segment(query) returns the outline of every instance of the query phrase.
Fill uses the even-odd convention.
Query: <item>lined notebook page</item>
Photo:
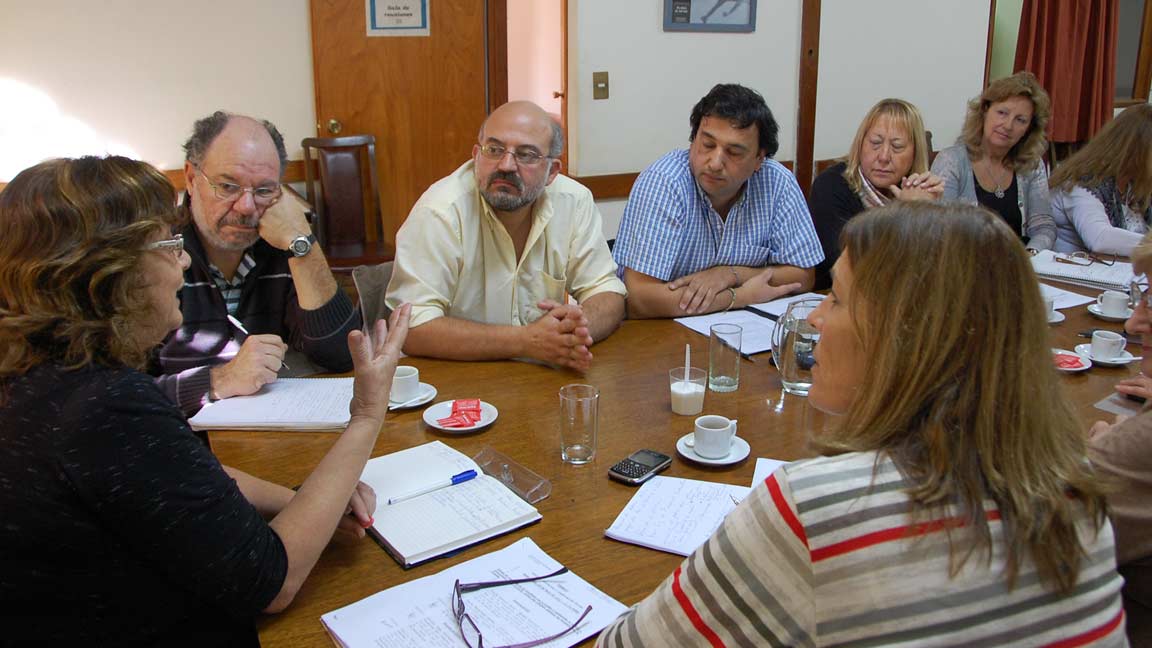
[[[353,378],[285,378],[265,385],[258,394],[228,398],[208,404],[188,421],[192,429],[296,429],[309,430],[326,429],[343,430],[351,419],[348,407],[353,391]]]
[[[643,484],[605,533],[610,538],[676,554],[687,556],[706,541],[750,490],[748,487],[672,477],[658,476]]]

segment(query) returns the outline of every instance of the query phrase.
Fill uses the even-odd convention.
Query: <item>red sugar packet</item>
[[[1057,367],[1064,369],[1073,369],[1082,367],[1084,364],[1081,358],[1077,355],[1062,353],[1056,353],[1054,356],[1054,361]]]
[[[477,424],[481,420],[480,403],[479,399],[459,399],[453,401],[451,415],[441,419],[437,419],[437,423],[444,427],[451,428],[471,427]]]

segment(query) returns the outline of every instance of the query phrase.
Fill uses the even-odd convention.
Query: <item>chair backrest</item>
[[[371,328],[378,319],[387,319],[391,313],[386,304],[386,292],[393,270],[393,261],[375,265],[361,265],[353,269],[352,275],[357,291],[364,324],[366,328]]]
[[[369,134],[335,138],[305,138],[302,142],[304,156],[307,199],[316,212],[316,234],[323,248],[382,240],[382,226],[374,144],[376,139]],[[318,201],[314,185],[317,178],[320,182],[320,197]],[[313,156],[316,160],[316,179],[313,169]]]

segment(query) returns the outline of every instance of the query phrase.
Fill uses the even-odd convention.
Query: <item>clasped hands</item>
[[[912,174],[902,179],[899,185],[893,184],[889,188],[894,198],[901,200],[938,200],[944,193],[944,183],[943,179],[929,172]]]
[[[742,282],[733,266],[721,265],[681,277],[666,284],[669,290],[674,291],[683,288],[678,307],[687,314],[699,314],[718,310],[712,303],[719,293],[740,288],[746,292],[747,303],[761,303],[776,299],[799,289],[802,284],[794,283],[774,287],[770,282],[773,276],[773,267],[767,267],[759,271],[746,281]],[[736,306],[734,295],[730,293],[723,299],[731,299],[731,306]]]
[[[570,368],[580,372],[588,371],[592,358],[589,348],[593,343],[587,318],[581,306],[573,304],[564,304],[551,300],[538,301],[537,307],[544,313],[540,318],[523,328],[524,340],[524,351],[522,355],[554,365]]]

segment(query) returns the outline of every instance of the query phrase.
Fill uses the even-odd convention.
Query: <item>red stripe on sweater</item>
[[[937,532],[945,529],[963,526],[963,518],[954,517],[945,519],[890,528],[847,539],[837,543],[811,550],[811,557],[813,562],[824,560],[883,543]],[[985,516],[989,521],[1000,520],[1000,513],[996,511],[988,511]]]
[[[797,538],[808,548],[808,543],[804,529],[801,523],[795,515],[785,499],[776,478],[775,473],[766,478],[765,483],[773,502],[784,521],[792,531]]]
[[[706,624],[683,590],[680,583],[681,567],[677,567],[674,573],[674,577],[672,585],[672,590],[676,599],[680,604],[686,615],[692,624],[709,642],[714,647],[721,648],[725,645],[718,635]]]
[[[1122,622],[1124,618],[1124,614],[1123,609],[1110,621],[1096,629],[1046,645],[1046,648],[1070,648],[1089,644],[1112,633]]]

